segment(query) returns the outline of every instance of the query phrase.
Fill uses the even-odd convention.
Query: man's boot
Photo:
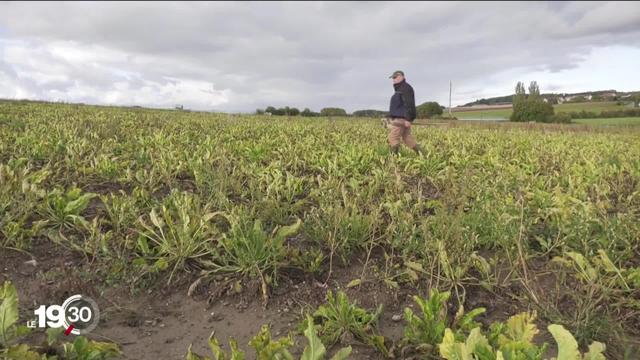
[[[421,156],[423,155],[422,148],[419,144],[416,144],[413,149],[416,153],[416,154]]]
[[[399,153],[399,147],[401,146],[397,145],[396,146],[392,146],[391,145],[390,150],[392,154],[393,155],[398,155]]]

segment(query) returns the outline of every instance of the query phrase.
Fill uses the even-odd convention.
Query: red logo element
[[[65,331],[64,333],[67,337],[70,334],[74,327],[74,326],[72,323]]]

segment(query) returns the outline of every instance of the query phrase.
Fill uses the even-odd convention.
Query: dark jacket
[[[389,117],[396,118],[404,118],[412,122],[416,117],[416,111],[414,93],[413,88],[404,80],[401,82],[394,85],[395,92],[390,101]]]

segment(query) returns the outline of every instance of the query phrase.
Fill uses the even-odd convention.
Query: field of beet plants
[[[0,356],[18,359],[159,358],[153,347],[167,358],[258,359],[387,359],[637,359],[640,341],[640,130],[580,130],[567,126],[522,125],[486,126],[481,125],[415,126],[413,131],[425,150],[421,157],[405,148],[397,158],[388,152],[385,131],[376,119],[259,117],[194,112],[3,101],[0,105],[0,282]],[[116,336],[136,327],[115,322],[122,304],[153,304],[175,296],[210,308],[191,315],[197,323],[189,330],[204,336],[175,335],[171,343],[148,345],[141,337],[127,343]],[[58,303],[73,293],[89,293],[102,307],[109,336],[68,337],[25,332],[22,325],[32,314],[34,303]],[[257,315],[245,324],[252,333],[232,333],[239,321],[214,321],[215,331],[197,322],[214,308],[229,320],[252,308]],[[277,330],[274,326],[285,315],[291,318]],[[172,326],[156,327],[150,333],[161,334]]]

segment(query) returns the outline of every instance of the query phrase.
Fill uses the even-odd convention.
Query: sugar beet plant
[[[142,229],[138,238],[137,247],[145,259],[151,259],[155,261],[150,269],[158,270],[171,269],[169,278],[169,282],[176,271],[197,264],[202,258],[210,255],[214,248],[217,239],[215,230],[210,224],[211,219],[219,214],[209,211],[199,203],[199,199],[187,193],[174,193],[168,197],[158,213],[153,208],[147,217],[143,216],[138,220]]]
[[[259,333],[253,337],[249,344],[256,352],[255,358],[259,360],[293,360],[294,356],[290,353],[290,349],[294,344],[291,334],[289,336],[276,340],[272,339],[271,332],[269,326],[263,325]],[[212,357],[201,356],[192,352],[190,346],[187,353],[186,360],[240,360],[245,358],[245,353],[238,348],[237,341],[233,338],[229,340],[230,348],[230,353],[223,351],[217,338],[213,335],[209,340]],[[317,335],[311,316],[307,315],[306,327],[304,331],[304,334],[308,343],[305,347],[299,360],[324,360],[328,358],[326,355],[327,351],[325,346]],[[332,356],[329,360],[340,360],[347,359],[353,349],[349,346],[341,349]]]
[[[605,360],[603,353],[607,347],[603,344],[598,342],[591,343],[587,352],[583,354],[579,351],[577,342],[569,331],[560,325],[552,324],[547,327],[556,342],[557,348],[557,357],[545,358],[544,354],[548,346],[547,342],[540,346],[532,341],[539,331],[534,322],[536,314],[522,313],[511,317],[504,323],[493,323],[488,334],[483,334],[480,327],[475,327],[464,341],[457,341],[451,329],[447,328],[442,342],[439,346],[440,355],[447,360],[486,360],[509,359],[533,359],[540,360],[544,359],[557,360],[567,359],[586,360]]]
[[[450,327],[455,329],[455,334],[457,338],[462,338],[474,328],[481,325],[472,320],[477,316],[485,312],[485,308],[477,308],[465,314],[463,307],[460,307],[454,319],[449,319],[447,306],[450,295],[449,291],[441,293],[437,289],[433,289],[429,298],[425,299],[415,295],[413,298],[419,309],[417,314],[409,308],[405,308],[404,313],[404,319],[407,324],[404,329],[404,336],[403,340],[404,346],[403,351],[412,348],[426,356],[434,356],[436,352],[436,345],[442,341],[445,335],[445,329],[451,331]]]
[[[219,242],[218,248],[213,251],[214,256],[212,260],[205,263],[208,269],[203,272],[205,276],[216,274],[225,274],[235,275],[241,278],[257,279],[261,280],[261,290],[265,305],[268,298],[268,287],[277,281],[277,270],[284,265],[284,260],[287,253],[284,242],[285,238],[296,233],[300,227],[301,222],[299,218],[294,224],[276,228],[270,233],[266,232],[260,220],[256,220],[251,223],[232,216],[231,221],[231,229]]]
[[[368,311],[349,301],[345,293],[340,291],[335,297],[331,291],[327,292],[326,304],[322,305],[313,313],[313,317],[306,320],[307,324],[310,320],[318,324],[320,336],[323,341],[332,345],[338,342],[347,343],[352,339],[354,339],[375,347],[384,354],[388,354],[387,348],[384,342],[384,338],[378,334],[377,327],[379,318],[383,310],[383,306],[379,306],[372,312]]]
[[[10,161],[6,164],[0,164],[0,232],[1,236],[0,243],[3,247],[19,249],[28,248],[32,239],[39,234],[45,224],[46,220],[32,221],[36,209],[46,196],[46,192],[41,185],[50,173],[46,169],[36,170],[26,166],[26,159]]]

